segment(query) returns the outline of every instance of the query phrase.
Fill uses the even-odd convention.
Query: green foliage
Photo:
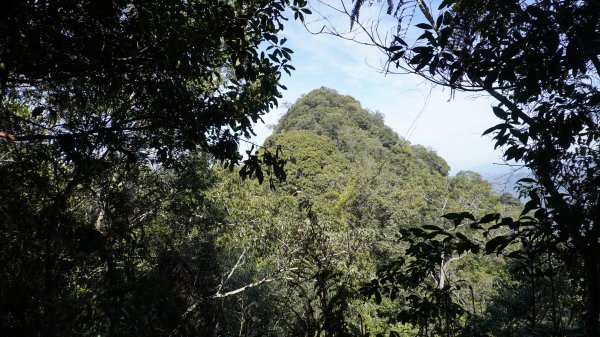
[[[237,143],[240,135],[252,135],[252,126],[265,112],[277,105],[278,85],[282,70],[289,73],[291,52],[276,35],[283,29],[283,12],[286,8],[305,13],[306,1],[270,0],[220,2],[210,1],[148,1],[136,2],[120,1],[105,3],[59,0],[41,3],[33,1],[18,2],[8,5],[0,21],[0,28],[3,32],[0,42],[0,127],[3,131],[2,138],[27,144],[38,143],[53,144],[70,161],[76,164],[80,153],[110,151],[125,154],[130,162],[147,158],[166,163],[200,147],[221,159],[238,160]],[[30,110],[25,113],[14,111],[15,104]]]
[[[383,155],[373,155],[373,147],[368,151],[371,155],[356,156],[357,151],[364,151],[365,145],[357,150],[338,147],[349,158],[360,158],[360,168],[353,167],[346,176],[344,191],[338,194],[334,209],[339,218],[355,231],[366,246],[370,257],[367,261],[372,267],[388,265],[389,259],[404,254],[412,254],[398,245],[396,233],[408,230],[421,231],[420,224],[440,223],[439,216],[447,212],[469,210],[482,216],[491,210],[516,213],[514,209],[500,204],[499,197],[493,194],[491,185],[474,172],[462,172],[453,177],[444,177],[448,169],[435,163],[446,163],[431,151],[419,146],[412,146],[406,142],[401,142],[388,149],[380,143],[378,149]],[[421,289],[413,283],[402,291],[403,296],[417,296],[428,309],[422,312],[419,317],[409,314],[414,313],[409,305],[403,311],[391,303],[403,303],[396,295],[391,297],[399,302],[386,300],[387,306],[378,310],[378,314],[388,318],[381,320],[364,315],[360,316],[372,324],[370,328],[379,331],[396,331],[406,325],[429,329],[428,320],[437,321],[439,315],[446,314],[438,305],[446,302],[446,297],[459,290],[449,287],[445,296],[434,284]],[[289,131],[273,136],[277,143],[290,150],[291,158],[296,153],[306,153],[305,148],[311,149],[310,156],[304,156],[306,163],[299,159],[292,170],[297,170],[296,166],[314,168],[314,160],[324,163],[323,167],[332,167],[327,158],[331,156],[333,145],[329,142],[327,147],[318,144],[312,132]],[[460,275],[462,282],[471,283],[478,296],[477,304],[484,302],[496,293],[489,286],[494,282],[488,277],[474,277],[478,270],[486,268],[484,264],[455,263],[443,266],[446,273]],[[471,249],[477,253],[481,250],[477,244],[469,240],[475,233],[471,231],[451,234],[443,243],[447,258],[455,259]],[[450,300],[447,304],[463,322],[469,309]],[[336,181],[339,170],[323,171],[319,181],[325,177],[331,181]],[[435,270],[440,271],[434,259],[430,269],[418,269],[422,272],[413,276],[414,280]],[[294,109],[296,103],[282,122],[292,125],[295,121]],[[318,102],[320,89],[305,96],[299,102],[309,97]],[[360,137],[359,126],[346,128]],[[327,110],[322,110],[321,120],[328,120]],[[292,142],[286,144],[279,141],[289,135]],[[416,265],[423,267],[423,259],[414,259]],[[311,198],[327,205],[318,195]],[[501,268],[501,264],[495,264],[492,270]],[[375,300],[381,303],[387,295]],[[469,258],[464,261],[473,261],[481,258]],[[330,101],[335,101],[335,97],[328,95]],[[332,108],[331,113],[336,115],[336,108]],[[327,208],[318,208],[327,214]],[[320,148],[321,152],[314,152],[314,148]],[[390,293],[389,289],[378,294]],[[406,244],[406,236],[400,240]],[[444,331],[439,325],[436,331]],[[405,317],[399,320],[397,315]],[[424,252],[424,256],[432,257]],[[307,141],[314,145],[307,145]]]
[[[388,127],[383,124],[383,116],[379,113],[370,112],[362,108],[359,102],[348,96],[342,96],[332,89],[320,88],[310,92],[297,101],[282,118],[273,132],[280,133],[293,130],[309,130],[332,139],[338,148],[351,160],[360,160],[360,157],[380,144],[387,149],[402,140]]]
[[[416,145],[412,147],[414,151],[417,156],[426,163],[432,172],[438,172],[444,176],[448,175],[450,168],[446,161],[438,155],[433,149],[425,147],[421,145]]]
[[[72,330],[82,335],[113,334],[168,334],[178,324],[179,316],[185,309],[184,304],[191,294],[209,290],[201,286],[211,282],[208,272],[190,289],[188,264],[180,257],[182,250],[196,251],[195,255],[209,258],[211,242],[205,227],[197,219],[205,218],[201,193],[212,181],[205,158],[191,159],[176,170],[153,170],[146,166],[132,168],[114,167],[113,158],[106,158],[107,162],[96,162],[96,175],[84,185],[70,170],[44,158],[45,148],[36,153],[27,148],[20,166],[4,165],[1,170],[8,183],[17,178],[20,184],[9,183],[2,186],[2,233],[2,261],[3,285],[0,297],[2,304],[2,330],[12,335],[62,335]],[[213,272],[209,263],[203,263],[195,267]]]
[[[483,239],[471,228],[456,230],[444,241],[440,240],[447,258],[453,261],[443,265],[447,289],[438,291],[436,282],[417,282],[416,273],[411,285],[391,296],[390,289],[379,291],[373,301],[365,302],[359,295],[360,286],[375,277],[377,269],[385,270],[390,262],[405,258],[418,251],[428,257],[428,250],[407,248],[407,236],[398,237],[398,233],[413,233],[415,247],[427,244],[418,233],[425,233],[433,228],[440,232],[453,229],[439,217],[446,212],[460,212],[466,208],[480,216],[492,211],[516,211],[500,203],[499,197],[493,194],[491,185],[474,172],[463,172],[454,177],[447,177],[446,163],[432,151],[400,140],[387,148],[376,135],[368,135],[359,123],[330,128],[331,133],[317,134],[323,128],[316,122],[301,124],[313,116],[308,112],[296,115],[298,107],[308,99],[326,106],[314,105],[321,121],[336,120],[342,111],[351,111],[357,102],[323,88],[307,94],[293,105],[276,128],[277,132],[264,143],[267,148],[278,145],[287,161],[288,179],[273,192],[254,184],[240,186],[220,198],[228,211],[228,221],[237,224],[235,228],[243,233],[224,241],[233,248],[240,244],[254,251],[256,262],[247,264],[247,270],[255,275],[264,275],[262,267],[287,265],[289,269],[279,273],[287,280],[285,288],[274,282],[264,286],[265,303],[257,298],[251,299],[256,306],[275,305],[276,314],[287,319],[276,322],[270,320],[271,310],[256,314],[253,322],[265,322],[268,330],[290,335],[316,334],[331,335],[403,332],[415,333],[445,313],[444,308],[454,309],[456,321],[452,331],[464,329],[471,309],[451,299],[458,293],[465,298],[471,295],[467,286],[459,291],[454,282],[461,286],[471,284],[478,308],[483,308],[496,293],[493,289],[494,277],[500,277],[503,264],[491,257],[491,266],[482,262],[489,258],[471,254],[463,256],[466,252],[482,250],[474,238]],[[439,271],[439,254],[426,268],[421,259],[411,259],[410,264],[423,275]],[[418,319],[402,300],[408,297],[423,304]],[[356,147],[340,146],[344,133],[356,135]],[[227,177],[216,192],[235,186]],[[343,102],[347,103],[332,106],[331,102]],[[294,125],[284,131],[282,125]],[[304,131],[300,125],[308,125]]]
[[[426,22],[415,25],[421,36],[407,43],[404,36],[396,36],[390,45],[379,46],[386,51],[391,65],[421,75],[435,83],[457,90],[486,92],[499,103],[491,110],[502,121],[484,132],[494,136],[495,146],[503,149],[505,161],[513,160],[529,169],[534,178],[522,182],[521,193],[531,199],[524,205],[523,214],[534,211],[530,221],[505,221],[501,226],[523,240],[533,240],[564,264],[582,263],[586,271],[583,277],[576,271],[568,277],[586,289],[584,336],[600,335],[600,276],[598,203],[599,123],[599,90],[597,78],[600,72],[600,53],[595,47],[599,39],[598,19],[599,5],[594,1],[448,1],[440,2],[437,11],[423,2],[392,2],[388,5],[397,6],[398,32],[406,32],[403,12],[418,8]],[[506,236],[490,238],[489,252],[505,246]],[[350,18],[357,19],[362,2],[357,2]],[[553,334],[559,334],[558,326],[553,324]],[[524,255],[524,246],[516,249]]]
[[[215,242],[225,211],[208,202],[204,193],[214,182],[214,158],[228,161],[232,170],[240,159],[237,140],[252,133],[252,124],[277,103],[280,75],[293,69],[289,62],[292,53],[276,35],[283,29],[284,11],[291,9],[300,20],[310,12],[305,1],[117,1],[107,2],[56,0],[52,1],[20,1],[2,5],[0,15],[0,172],[2,176],[0,203],[0,332],[11,336],[188,335],[212,335],[223,315],[216,301],[224,257]],[[277,150],[245,163],[251,176],[265,163],[276,179],[283,178]],[[204,308],[200,314],[192,308]]]
[[[115,335],[204,336],[262,336],[267,335],[334,336],[398,334],[439,335],[542,334],[550,332],[578,333],[584,289],[588,291],[596,256],[592,216],[598,154],[595,82],[584,88],[581,72],[587,69],[568,30],[558,34],[564,48],[547,48],[553,37],[543,35],[540,3],[514,6],[471,3],[444,1],[439,22],[417,25],[425,32],[411,52],[399,37],[388,50],[394,63],[407,55],[411,69],[450,79],[453,89],[466,80],[498,94],[512,93],[497,85],[519,88],[493,111],[504,123],[492,128],[499,146],[507,145],[505,157],[519,159],[534,170],[535,179],[521,181],[530,198],[519,216],[513,199],[493,194],[491,185],[474,172],[462,172],[450,178],[448,164],[431,149],[408,143],[383,124],[383,115],[367,111],[356,100],[324,87],[307,94],[291,107],[264,146],[239,165],[238,138],[252,133],[252,124],[277,103],[280,73],[290,71],[290,51],[276,35],[283,29],[284,11],[289,8],[300,21],[309,13],[306,1],[155,1],[102,3],[61,0],[14,2],[0,15],[0,177],[0,331],[11,336]],[[473,59],[456,60],[457,50],[469,44],[447,29],[451,28],[475,34],[487,49],[477,44]],[[547,44],[528,61],[519,56],[526,39]],[[525,36],[514,35],[496,44],[489,37],[517,23]],[[535,62],[546,62],[550,49],[558,55],[558,69],[540,68]],[[576,14],[586,22],[585,12],[555,7],[563,14]],[[508,103],[530,107],[533,118]],[[561,269],[569,270],[569,278],[553,276]],[[554,182],[560,183],[558,191],[549,190]],[[522,16],[536,19],[528,26]],[[268,178],[271,188],[259,184]]]
[[[288,174],[287,183],[301,190],[307,189],[313,194],[322,193],[328,191],[335,191],[341,189],[344,185],[351,171],[350,165],[348,161],[344,156],[335,146],[333,141],[329,138],[319,135],[312,131],[297,130],[273,135],[264,142],[267,148],[274,145],[280,146],[284,155],[289,158],[286,167]]]

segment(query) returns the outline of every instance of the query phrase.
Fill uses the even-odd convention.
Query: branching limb
[[[217,293],[218,295],[224,286],[229,280],[238,267],[243,264],[243,259],[247,251],[245,248],[244,250],[240,255],[234,266],[231,269],[227,275],[224,279],[222,278],[220,283],[217,289]]]
[[[291,278],[282,275],[278,277],[273,277],[272,275],[268,275],[260,280],[243,286],[233,290],[223,293],[220,292],[220,289],[213,295],[209,297],[208,300],[218,299],[227,297],[235,295],[240,293],[246,290],[259,286],[263,284],[284,280],[291,280]],[[186,310],[182,315],[180,321],[178,325],[169,335],[169,337],[175,336],[178,332],[182,325],[191,314],[193,314],[200,304],[207,300],[207,299],[201,299],[196,301],[190,306]],[[232,269],[228,275],[227,280],[233,273],[233,272],[240,262],[242,257],[245,253],[245,250],[238,260],[238,262]],[[291,269],[281,270],[277,271],[276,273],[280,274],[297,269],[298,268],[289,268]]]

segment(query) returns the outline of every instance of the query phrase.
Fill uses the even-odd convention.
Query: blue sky
[[[358,44],[325,34],[317,35],[310,34],[302,24],[289,20],[282,35],[288,38],[286,46],[293,50],[292,63],[296,69],[291,76],[284,75],[283,83],[288,89],[283,92],[282,103],[293,103],[303,94],[322,86],[334,89],[342,94],[349,95],[359,100],[364,108],[384,114],[386,124],[412,143],[426,145],[437,151],[450,165],[453,173],[463,170],[488,171],[504,171],[508,169],[497,164],[502,163],[500,150],[494,151],[491,137],[481,137],[483,131],[499,122],[491,110],[492,100],[486,97],[458,93],[451,99],[449,88],[433,87],[417,75],[402,75],[384,74],[380,71],[383,55],[375,48]],[[268,126],[276,123],[285,112],[284,104],[280,104],[280,108],[272,111],[263,118],[266,124],[259,124],[254,128],[258,135],[251,140],[260,144],[271,132]],[[335,24],[341,27],[349,27],[349,19],[339,16],[331,16]],[[310,21],[316,19],[309,16],[306,21],[313,30],[318,31],[323,25],[323,21]]]

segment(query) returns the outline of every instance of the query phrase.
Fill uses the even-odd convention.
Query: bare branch
[[[216,299],[223,298],[235,295],[240,293],[248,289],[256,287],[264,284],[282,280],[291,280],[292,278],[287,277],[283,276],[279,277],[273,277],[270,275],[265,277],[260,280],[243,286],[225,293],[218,292],[206,299],[202,299],[198,300],[188,307],[181,317],[180,322],[176,328],[169,334],[169,337],[175,336],[178,332],[182,325],[185,321],[198,307],[201,304],[208,299]],[[299,268],[288,268],[290,269],[276,271],[278,273],[282,273],[295,270]],[[229,275],[231,276],[235,267],[235,265]],[[238,258],[238,263],[242,257],[241,255],[239,260]],[[238,265],[236,262],[236,266]]]
[[[239,256],[237,261],[228,274],[225,279],[222,278],[217,290],[217,294],[219,294],[223,287],[229,280],[237,268],[242,264],[243,264],[242,260],[247,252],[246,248]]]

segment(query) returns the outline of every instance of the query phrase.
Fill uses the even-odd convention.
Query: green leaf
[[[506,257],[516,259],[523,259],[525,257],[522,251],[518,250],[511,252],[510,253],[506,255]]]
[[[537,18],[546,18],[548,14],[547,11],[542,9],[535,5],[531,5],[526,8],[527,13],[528,13]]]
[[[469,226],[471,229],[475,229],[480,230],[478,229],[483,229],[483,228],[479,223],[475,222],[474,222],[469,225]]]
[[[547,211],[543,208],[538,208],[534,213],[534,218],[538,220],[539,221],[541,221],[546,218],[547,214]]]
[[[501,251],[497,251],[499,247],[500,247],[506,243],[509,239],[507,237],[503,236],[498,236],[491,239],[491,240],[486,243],[485,250],[486,254],[490,254],[493,252],[501,253],[499,252]]]
[[[391,46],[387,48],[387,51],[390,52],[394,52],[404,49],[404,46],[398,45],[393,45],[395,46]]]
[[[44,109],[42,106],[37,106],[39,107],[34,108],[31,113],[31,116],[34,118],[39,116],[43,113]]]
[[[498,68],[489,72],[488,72],[483,84],[485,88],[486,87],[492,87],[493,85],[496,81],[497,80],[500,68]]]
[[[508,119],[508,113],[501,108],[497,106],[495,106],[491,109],[493,109],[493,113],[499,118],[504,120]]]
[[[517,161],[521,160],[526,150],[525,148],[518,145],[515,145],[511,146],[506,150],[504,154],[505,158],[507,161],[513,159]]]
[[[377,305],[380,305],[382,301],[382,297],[379,291],[375,291],[374,294],[374,300]]]
[[[264,174],[260,166],[257,165],[255,171],[256,176],[259,183],[260,183],[261,185],[264,180]]]
[[[492,214],[487,214],[482,217],[479,221],[479,223],[483,224],[488,223],[499,220],[501,216],[499,213],[490,213]]]
[[[391,57],[390,62],[394,62],[398,60],[402,57],[404,56],[405,52],[403,49],[402,51],[398,51],[400,52],[394,54],[392,58]]]
[[[600,104],[600,92],[596,92],[598,93],[595,93],[590,97],[588,101],[588,105],[593,106]]]
[[[428,64],[431,59],[433,55],[431,54],[418,54],[423,56],[418,65],[415,69],[416,72],[420,71],[422,69]]]
[[[463,234],[459,232],[457,234],[456,232],[456,237],[457,237],[463,241],[471,243],[471,240],[470,240]]]
[[[452,220],[455,226],[461,225],[459,224],[466,219],[469,219],[475,221],[475,217],[469,212],[462,212],[460,213],[448,213],[441,216],[444,218],[450,220]]]
[[[455,69],[452,73],[449,82],[451,84],[455,84],[463,74],[463,73],[462,69]]]
[[[537,181],[535,179],[526,177],[524,178],[518,179],[516,183],[524,183],[537,184]]]
[[[430,64],[430,66],[429,70],[431,75],[435,75],[437,67],[439,63],[439,57],[437,54],[433,59]]]
[[[427,230],[443,232],[444,230],[441,228],[437,226],[433,225],[423,225],[422,228]]]
[[[438,7],[438,10],[441,10],[445,8],[449,8],[457,1],[455,0],[443,0]]]
[[[406,47],[408,46],[406,42],[401,38],[399,36],[395,36],[394,41]]]
[[[539,200],[533,199],[531,200],[529,200],[524,206],[524,208],[522,212],[521,213],[522,216],[530,212],[531,210],[539,208]]]

